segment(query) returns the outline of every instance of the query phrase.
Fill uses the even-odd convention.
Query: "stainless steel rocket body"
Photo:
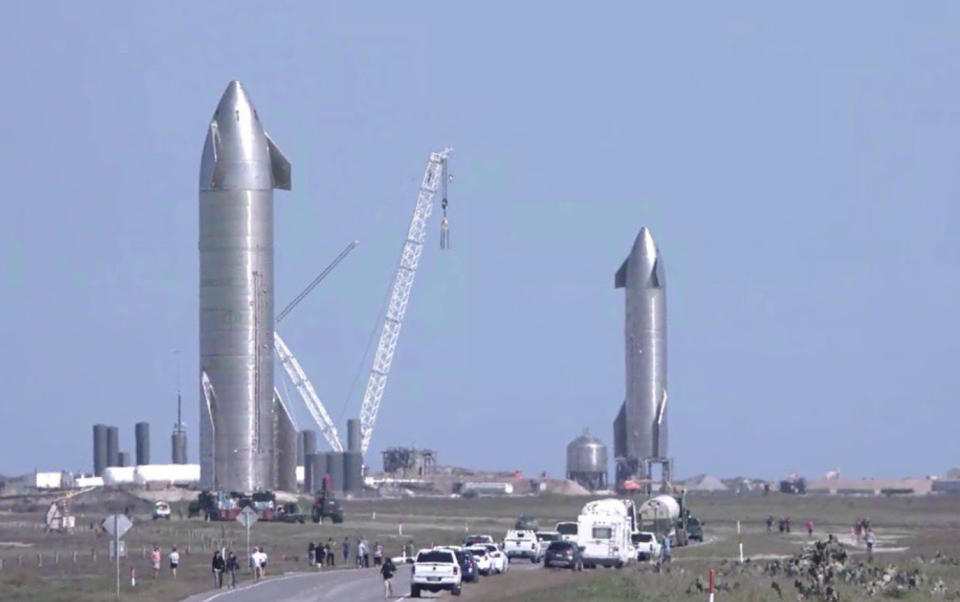
[[[666,293],[666,282],[662,258],[649,230],[642,228],[627,258],[615,276],[615,287],[625,289],[625,346],[626,390],[625,401],[615,422],[614,435],[614,450],[619,462],[625,459],[635,472],[639,467],[638,460],[668,457],[667,386]]]
[[[202,388],[200,414],[202,458],[201,479],[206,486],[224,490],[250,491],[276,487],[273,356],[274,304],[273,188],[290,189],[289,164],[265,133],[254,108],[239,82],[231,82],[221,99],[208,130],[201,164],[199,188],[199,318],[200,372],[207,375],[214,392],[209,409]]]

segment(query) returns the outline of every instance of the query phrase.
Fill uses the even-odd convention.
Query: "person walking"
[[[766,524],[767,530],[768,532],[772,532],[772,527],[774,522],[774,518],[772,515],[767,517]]]
[[[365,538],[360,538],[358,546],[358,563],[360,568],[369,568],[369,547]]]
[[[239,571],[239,563],[236,554],[230,549],[226,560],[225,569],[229,577],[229,588],[232,589],[236,587],[237,572]]]
[[[873,557],[873,552],[874,546],[876,542],[876,537],[874,532],[871,528],[866,530],[865,540],[868,552],[868,561],[872,563]]]
[[[342,560],[344,565],[346,565],[349,559],[350,544],[348,536],[345,536],[342,545]]]
[[[385,598],[389,598],[393,596],[392,585],[392,579],[396,571],[396,567],[393,563],[391,558],[387,557],[380,570],[380,573],[383,579],[384,587],[384,592]]]
[[[161,567],[162,555],[160,549],[157,545],[154,545],[152,550],[150,554],[150,559],[154,574],[154,578],[156,581],[159,577]]]
[[[178,578],[177,577],[177,571],[180,561],[180,555],[177,550],[176,546],[174,546],[168,556],[169,565],[174,579]]]
[[[262,571],[260,561],[260,554],[259,550],[256,546],[252,548],[250,556],[250,568],[252,569],[255,581],[259,581],[262,575]]]
[[[663,563],[669,563],[671,560],[671,543],[670,536],[668,535],[664,537],[662,549],[663,559]]]
[[[226,563],[219,549],[214,554],[211,565],[214,583],[214,586],[218,589],[222,588],[223,582],[223,574],[226,568]]]
[[[260,561],[261,577],[266,576],[267,572],[267,568],[268,556],[265,552],[263,546],[259,546]]]
[[[814,528],[814,523],[812,520],[808,520],[805,525],[808,533],[808,538],[812,537]]]
[[[374,566],[379,568],[382,564],[383,558],[383,546],[379,542],[375,542],[374,547],[373,555],[374,561]]]

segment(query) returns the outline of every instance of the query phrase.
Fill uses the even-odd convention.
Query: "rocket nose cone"
[[[635,257],[641,257],[654,259],[660,254],[649,227],[642,227],[635,241],[632,253]]]
[[[266,136],[254,106],[240,82],[235,80],[229,83],[220,99],[209,126],[201,162],[200,179],[200,190],[246,188],[271,188],[271,163]]]
[[[220,117],[222,112],[227,116],[230,111],[234,111],[238,110],[246,112],[255,113],[250,100],[240,81],[236,80],[232,80],[228,85],[220,99],[214,118]]]
[[[664,288],[666,284],[663,260],[656,243],[649,228],[643,227],[638,234],[629,258],[629,263],[633,271],[630,278],[633,282],[641,283],[642,286],[652,288]]]

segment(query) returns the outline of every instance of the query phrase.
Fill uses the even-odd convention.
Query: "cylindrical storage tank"
[[[585,433],[571,442],[567,447],[567,477],[578,482],[591,489],[598,489],[607,486],[607,454],[605,445],[597,439],[592,437]]]
[[[325,454],[327,460],[326,464],[327,472],[330,476],[332,489],[337,492],[342,492],[344,489],[344,454],[339,452],[328,452]]]
[[[107,445],[106,449],[107,457],[107,467],[118,466],[119,458],[118,456],[119,450],[118,446],[119,432],[118,427],[114,426],[107,426]]]
[[[362,454],[359,452],[347,452],[343,454],[344,470],[344,492],[357,493],[361,491],[363,487],[362,464]]]
[[[275,454],[276,488],[280,490],[293,492],[297,491],[296,474],[297,432],[292,419],[286,407],[278,397],[274,409],[275,427],[276,425],[275,439],[277,446]]]
[[[327,472],[327,454],[323,453],[310,454],[311,460],[309,468],[313,478],[312,487],[306,491],[311,495],[313,495],[322,488],[324,479]]]
[[[348,441],[347,452],[361,452],[361,444],[362,444],[360,423],[360,419],[348,419],[347,424],[347,437]]]
[[[117,467],[131,467],[130,460],[130,456],[129,452],[118,452],[118,462]]]
[[[313,453],[304,455],[304,482],[303,489],[305,493],[313,494],[317,488],[314,468],[317,463],[318,454],[311,454]],[[325,454],[320,454],[319,457],[325,465]]]
[[[150,464],[149,422],[138,422],[135,426],[135,441],[136,465],[145,465]]]
[[[104,470],[107,466],[107,426],[102,424],[97,424],[93,426],[93,470],[94,476],[102,476]]]
[[[172,464],[187,464],[187,436],[185,431],[176,431],[172,434],[171,441],[171,456]]]
[[[302,453],[304,457],[308,454],[312,454],[317,453],[317,431],[307,429],[302,431],[301,430],[303,448]]]

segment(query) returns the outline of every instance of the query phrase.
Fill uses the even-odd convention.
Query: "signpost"
[[[121,546],[121,539],[133,525],[126,515],[122,514],[115,514],[108,517],[103,521],[102,526],[113,538],[112,552],[114,556],[116,565],[116,598],[120,599],[120,557],[124,550]]]
[[[250,554],[250,527],[259,520],[259,515],[250,506],[246,506],[237,516],[236,520],[246,528],[246,553]]]

